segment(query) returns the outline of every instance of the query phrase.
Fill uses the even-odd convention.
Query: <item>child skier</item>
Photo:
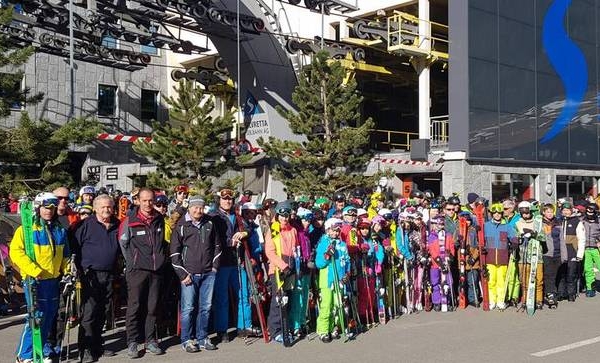
[[[343,285],[348,282],[350,271],[350,259],[347,248],[346,243],[339,239],[340,231],[342,224],[342,220],[335,218],[330,218],[325,223],[326,234],[322,236],[317,246],[315,261],[317,268],[320,268],[319,277],[320,297],[319,314],[317,320],[317,332],[322,342],[326,343],[330,342],[332,338],[338,338],[340,333],[340,325],[343,323],[339,318],[343,314],[335,314],[334,309],[338,312],[343,311],[342,301],[344,296],[340,296],[335,292],[344,293]],[[343,326],[341,328],[344,329],[347,327]]]
[[[428,240],[428,248],[431,258],[430,279],[433,290],[432,299],[434,311],[447,310],[449,302],[454,307],[452,288],[453,282],[450,267],[454,258],[455,252],[454,237],[450,234],[445,232],[444,228],[445,216],[441,215],[430,220],[432,227]]]

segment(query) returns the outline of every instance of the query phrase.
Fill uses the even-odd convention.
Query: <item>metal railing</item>
[[[372,143],[374,148],[378,150],[386,151],[397,150],[410,150],[410,140],[414,139],[418,139],[418,133],[412,132],[397,131],[387,130],[373,130],[371,136]]]
[[[384,151],[399,150],[409,151],[411,140],[419,138],[419,134],[415,132],[397,131],[378,129],[371,132],[371,141],[375,149]],[[436,148],[445,147],[448,145],[449,136],[448,121],[448,115],[430,117],[430,134],[431,146]]]
[[[430,117],[430,138],[432,147],[444,147],[448,145],[449,135],[448,122],[449,118],[448,115],[444,115],[440,116]]]

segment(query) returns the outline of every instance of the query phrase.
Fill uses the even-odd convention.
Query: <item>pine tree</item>
[[[27,103],[32,104],[40,101],[44,98],[42,93],[31,95],[29,88],[22,89],[21,84],[24,73],[19,67],[25,64],[34,51],[32,46],[23,47],[19,44],[14,43],[6,34],[0,34],[0,64],[10,72],[0,72],[0,117],[10,116],[11,108],[18,107]],[[7,26],[11,24],[12,18],[13,6],[4,8],[0,8],[0,26]]]
[[[273,175],[284,184],[287,193],[295,195],[314,195],[329,196],[337,191],[360,186],[374,185],[375,178],[363,175],[372,156],[369,146],[369,134],[374,125],[371,119],[361,121],[359,108],[363,98],[357,92],[355,79],[344,82],[346,73],[339,61],[331,61],[325,51],[315,54],[310,65],[303,68],[298,85],[291,96],[297,110],[285,110],[278,107],[278,112],[288,121],[291,131],[302,138],[301,142],[277,139],[271,136],[267,142],[261,138],[258,143],[274,163]]]
[[[70,145],[85,145],[96,139],[97,134],[103,131],[97,120],[79,118],[71,120],[62,126],[55,125],[45,120],[37,121],[32,120],[27,113],[23,111],[18,127],[0,130],[0,160],[3,164],[0,175],[0,189],[5,191],[22,192],[51,190],[60,185],[73,185],[73,177],[66,171],[69,162],[68,151]]]
[[[134,143],[134,151],[143,156],[147,157],[157,164],[158,173],[150,175],[148,185],[164,188],[169,188],[180,182],[190,182],[200,193],[206,193],[211,187],[213,178],[222,176],[228,169],[237,167],[236,159],[224,157],[229,134],[233,129],[235,120],[233,112],[227,111],[221,116],[213,117],[214,103],[201,87],[188,80],[181,80],[174,88],[178,96],[164,99],[170,105],[169,116],[169,123],[163,124],[157,122],[153,123],[152,143]]]

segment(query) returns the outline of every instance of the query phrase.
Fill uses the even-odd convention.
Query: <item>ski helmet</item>
[[[157,194],[159,195],[156,195],[154,203],[156,205],[168,205],[169,203],[169,201],[166,195],[162,194]]]
[[[357,188],[353,190],[352,195],[353,198],[363,199],[364,201],[366,194],[363,188]]]
[[[588,219],[592,219],[596,217],[598,210],[598,208],[596,204],[595,203],[591,203],[586,206],[586,208],[585,213],[588,218]]]
[[[346,197],[345,197],[344,193],[340,192],[336,192],[333,196],[333,200],[337,202],[340,202],[345,201]]]
[[[435,197],[435,196],[434,192],[428,189],[424,191],[424,195],[425,199],[430,200],[430,201],[434,199]]]
[[[447,204],[455,205],[459,205],[461,204],[460,199],[455,195],[451,195],[447,200]]]
[[[392,220],[393,217],[391,209],[383,208],[378,211],[378,215],[382,217],[386,220]]]
[[[517,207],[520,214],[527,213],[531,213],[531,203],[527,201],[523,201],[519,203]]]
[[[410,198],[425,198],[425,196],[423,192],[419,190],[415,189],[413,190],[412,190],[410,194]]]
[[[85,186],[81,188],[79,192],[79,196],[81,196],[85,194],[90,194],[95,196],[96,195],[96,191],[94,187],[92,186]]]
[[[43,192],[38,194],[37,194],[34,200],[34,207],[38,209],[41,205],[42,206],[50,208],[59,206],[58,205],[58,199],[55,194],[47,192]]]
[[[305,220],[309,222],[312,221],[313,217],[313,213],[311,210],[301,207],[297,209],[297,215],[301,220]]]

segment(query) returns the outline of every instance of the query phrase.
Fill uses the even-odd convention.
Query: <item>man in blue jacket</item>
[[[102,348],[103,343],[102,336],[102,329],[106,316],[106,308],[112,298],[113,290],[114,269],[119,249],[117,237],[119,221],[113,214],[114,202],[110,196],[104,194],[97,197],[93,202],[95,214],[81,222],[74,231],[72,244],[82,288],[82,317],[79,332],[79,350],[82,363],[95,362],[101,355],[110,356],[115,354]]]

